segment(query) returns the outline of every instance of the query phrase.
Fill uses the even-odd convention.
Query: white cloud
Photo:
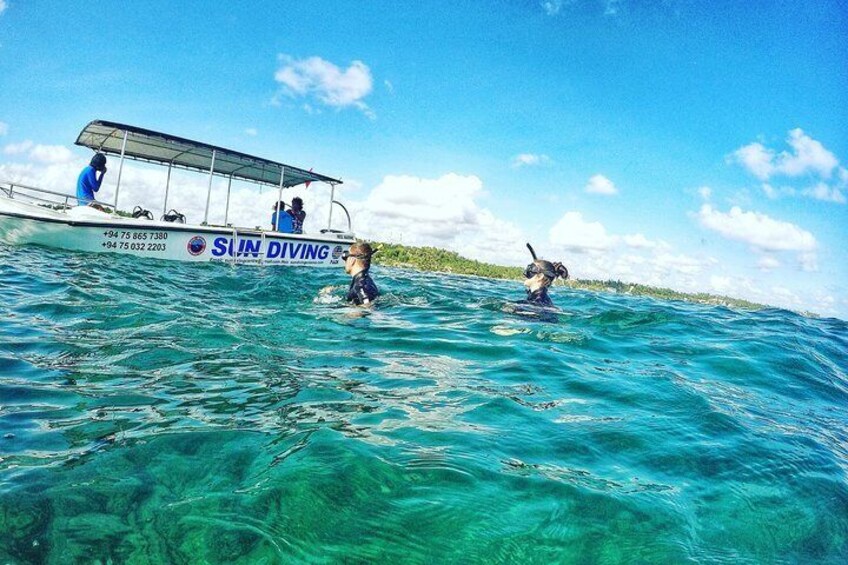
[[[590,178],[584,189],[586,193],[606,195],[614,195],[618,193],[618,191],[613,182],[601,174],[596,174]]]
[[[846,203],[846,198],[839,186],[832,187],[823,182],[819,182],[814,186],[804,191],[804,194],[818,200],[833,202],[842,204]]]
[[[747,243],[755,250],[761,252],[771,252],[792,251],[799,252],[798,257],[799,265],[803,271],[818,271],[816,248],[818,244],[813,234],[791,223],[774,219],[764,214],[756,212],[746,212],[734,206],[727,214],[714,209],[709,204],[704,204],[696,215],[701,225],[718,233],[728,239]],[[775,259],[767,257],[759,260],[758,267],[767,270],[779,265]]]
[[[803,189],[784,186],[779,189],[765,182],[761,187],[768,197],[773,199],[783,195],[802,195],[821,200],[844,204],[846,200],[843,191],[848,185],[848,172],[844,167],[840,167],[838,159],[818,141],[805,134],[799,127],[788,132],[787,144],[791,148],[778,154],[757,142],[741,147],[730,156],[728,160],[737,162],[759,179],[765,181],[778,176],[787,178],[814,177],[817,181],[812,188]]]
[[[756,212],[746,212],[735,206],[726,214],[714,209],[708,204],[703,204],[697,216],[701,225],[718,233],[728,239],[744,242],[758,249],[768,251],[812,251],[816,249],[817,243],[815,237],[809,232],[791,223],[774,219],[764,214]]]
[[[697,192],[701,198],[705,201],[709,201],[713,192],[709,186],[703,186],[699,188],[698,187]]]
[[[334,64],[316,56],[298,60],[286,55],[278,55],[281,66],[275,73],[275,81],[283,85],[284,93],[294,98],[303,97],[316,101],[324,105],[336,108],[355,107],[373,118],[373,113],[363,100],[373,89],[373,80],[369,67],[360,61],[353,61],[348,68],[342,69]]]
[[[387,79],[383,81],[386,88],[390,94],[394,94],[394,87],[392,83],[388,80]]]
[[[547,155],[539,154],[524,153],[515,156],[512,160],[512,167],[517,168],[524,166],[534,166],[550,164],[551,160]]]
[[[710,275],[710,285],[713,291],[717,293],[723,294],[727,292],[733,288],[733,283],[731,278],[723,276],[715,275]]]
[[[8,7],[5,1],[6,0],[0,0],[0,14],[2,14],[7,8]]]
[[[580,212],[569,211],[550,229],[549,239],[552,244],[561,246],[571,251],[577,252],[598,251],[608,249],[616,243],[618,238],[608,234],[605,227],[599,222],[586,222]]]
[[[676,271],[682,274],[691,275],[697,274],[701,272],[705,265],[705,261],[700,259],[683,254],[661,253],[654,258],[653,263],[655,266],[670,270]]]
[[[35,161],[45,163],[57,163],[68,162],[74,159],[74,155],[67,147],[60,145],[43,145],[39,144],[32,147],[29,153],[29,157]]]
[[[636,234],[628,235],[623,236],[623,240],[628,247],[635,248],[641,248],[645,249],[657,247],[657,244],[647,238],[641,233]]]
[[[733,157],[737,162],[761,180],[766,180],[774,173],[774,152],[765,148],[762,144],[756,142],[742,147],[734,152]]]
[[[4,154],[11,155],[18,155],[23,154],[30,150],[35,144],[30,140],[26,140],[18,143],[9,144],[5,145],[3,149]]]
[[[799,264],[802,270],[806,272],[815,272],[819,270],[818,265],[817,258],[817,254],[812,252],[808,252],[799,254]]]
[[[764,192],[768,198],[773,199],[777,198],[777,192],[775,188],[771,185],[767,183],[763,183],[762,188]]]
[[[777,171],[788,176],[799,176],[811,172],[816,173],[825,178],[829,178],[834,168],[838,167],[838,159],[818,141],[806,135],[799,127],[790,131],[787,141],[793,151],[789,152],[784,151],[777,157]]]
[[[26,156],[29,160],[44,163],[57,163],[68,162],[74,159],[73,153],[67,147],[60,145],[49,145],[35,144],[29,140],[4,146],[3,153],[7,155],[20,156]]]
[[[763,183],[761,186],[764,193],[768,198],[773,200],[783,196],[794,196],[798,194],[798,191],[792,187],[783,185],[783,186],[776,187],[768,183]]]
[[[675,288],[684,291],[704,291],[703,274],[718,262],[710,257],[699,257],[677,252],[667,242],[652,240],[640,233],[621,235],[611,234],[601,222],[585,220],[580,212],[568,211],[549,231],[549,242],[553,248],[552,256],[563,259],[576,278],[612,279],[637,282],[650,285]],[[571,253],[581,254],[577,260],[568,258]]]
[[[8,124],[4,122],[0,121],[0,136],[4,136],[8,134],[9,128]],[[3,1],[1,0],[0,0],[1,3]]]
[[[769,271],[777,268],[781,266],[781,263],[774,257],[770,255],[763,255],[757,263],[757,267],[764,271]]]
[[[496,217],[492,212],[480,205],[479,200],[484,194],[482,181],[477,176],[449,173],[437,178],[424,178],[406,175],[391,175],[384,177],[380,184],[373,188],[363,201],[348,203],[357,233],[367,238],[386,239],[412,245],[432,245],[457,251],[468,257],[500,263],[518,264],[527,258],[521,242],[526,241],[523,231],[512,223]]]
[[[249,136],[254,137],[258,135],[258,131],[257,128],[246,128],[244,131],[245,135]]]
[[[815,174],[825,178],[830,178],[834,170],[838,165],[838,159],[818,141],[805,134],[799,127],[790,131],[786,140],[791,149],[790,151],[783,151],[779,154],[757,142],[742,147],[733,153],[732,158],[761,180],[767,180],[771,177],[777,175],[796,177],[807,174]]]

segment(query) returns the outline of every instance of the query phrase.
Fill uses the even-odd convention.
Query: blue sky
[[[844,2],[727,2],[600,0],[550,1],[229,3],[219,8],[205,2],[66,3],[0,0],[0,175],[65,189],[89,154],[72,143],[81,127],[93,118],[120,121],[242,150],[343,178],[342,199],[350,204],[356,232],[366,237],[448,247],[469,256],[515,265],[525,262],[524,240],[532,240],[543,256],[564,260],[577,277],[622,279],[692,291],[717,292],[848,319],[846,251],[848,176],[848,9]],[[128,172],[125,205],[157,203],[160,173],[142,168]],[[264,224],[267,212],[244,186],[238,220]],[[317,188],[303,193],[315,228],[324,219],[326,193]],[[204,180],[186,178],[182,206],[192,213]],[[274,197],[265,190],[260,199],[264,206]]]

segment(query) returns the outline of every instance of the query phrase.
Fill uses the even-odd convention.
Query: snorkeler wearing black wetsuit
[[[373,280],[367,271],[363,271],[354,276],[351,281],[346,298],[347,301],[357,305],[367,305],[377,297],[379,292]]]
[[[537,259],[534,251],[528,242],[527,246],[533,257],[534,261],[525,268],[524,275],[525,279],[524,283],[527,293],[527,297],[519,303],[529,304],[542,307],[553,307],[554,305],[548,294],[548,288],[557,277],[564,279],[568,279],[569,275],[567,268],[560,262],[551,262],[544,260]]]
[[[346,273],[353,276],[347,293],[346,300],[355,305],[370,305],[380,293],[369,273],[371,258],[374,252],[369,244],[364,242],[358,242],[351,245],[350,249],[342,254]]]

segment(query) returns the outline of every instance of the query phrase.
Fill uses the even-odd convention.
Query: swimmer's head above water
[[[527,246],[531,253],[533,260],[524,270],[524,285],[530,293],[549,287],[556,278],[569,279],[569,274],[567,268],[560,262],[552,262],[542,259],[538,259],[531,245],[528,242]]]
[[[344,262],[345,272],[351,275],[355,275],[360,272],[369,270],[371,265],[371,258],[375,252],[369,243],[365,242],[354,242],[348,250],[342,253],[342,259]]]

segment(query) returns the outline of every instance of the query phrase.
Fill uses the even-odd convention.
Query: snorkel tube
[[[531,254],[532,257],[535,262],[537,260],[537,256],[533,248],[529,242],[525,244],[526,245]]]

